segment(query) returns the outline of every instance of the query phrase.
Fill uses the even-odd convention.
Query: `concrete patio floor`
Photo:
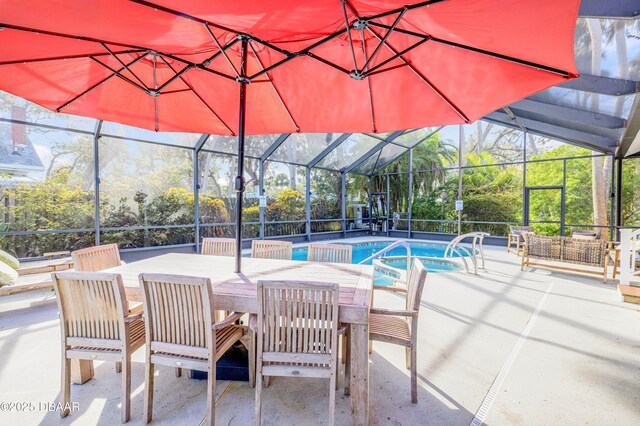
[[[640,425],[640,306],[620,303],[614,280],[605,286],[598,278],[536,268],[520,273],[519,258],[501,248],[487,248],[487,269],[478,274],[452,273],[429,275],[422,301],[418,346],[418,405],[411,404],[408,370],[404,369],[404,348],[376,342],[370,360],[370,424],[381,425],[469,425],[474,421],[491,425],[532,424],[599,424]],[[0,402],[57,402],[60,384],[60,334],[55,301],[51,295],[42,293],[0,299]],[[0,425],[120,424],[120,378],[112,363],[95,363],[95,378],[84,385],[72,385],[71,400],[79,404],[79,411],[62,420],[57,412],[40,411],[22,412],[0,410]],[[275,378],[263,394],[263,425],[309,425],[326,423],[329,381]],[[156,380],[153,424],[198,425],[206,413],[205,381],[176,378],[172,369],[160,367]],[[226,425],[253,424],[254,392],[246,382],[217,381],[216,422]],[[142,424],[144,376],[143,348],[133,355],[131,424]],[[336,425],[351,424],[350,400],[337,390]],[[400,307],[404,301],[395,294],[376,292],[375,306]]]

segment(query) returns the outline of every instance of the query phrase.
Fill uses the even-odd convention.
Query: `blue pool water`
[[[352,258],[352,263],[357,264],[364,260],[373,254],[383,249],[394,241],[379,241],[368,243],[356,243],[348,244],[353,247]],[[446,244],[430,243],[410,243],[411,255],[419,257],[444,258],[444,253],[446,248]],[[307,260],[307,247],[293,249],[293,260]],[[398,247],[384,254],[384,257],[391,256],[406,256],[406,249],[403,247]],[[454,253],[454,257],[459,256]],[[371,261],[367,263],[372,264]]]
[[[412,257],[420,257],[428,272],[432,273],[436,273],[458,271],[461,269],[459,265],[449,261],[439,260],[444,258],[446,248],[446,244],[430,243],[410,243]],[[350,243],[353,248],[352,257],[352,263],[357,264],[394,242],[392,241],[376,241],[378,242],[360,243]],[[397,256],[400,258],[384,260],[384,264],[405,271],[407,270],[406,255],[406,248],[402,247],[398,247],[382,255],[384,258]],[[374,272],[374,284],[384,286],[389,286],[394,284],[393,280],[376,268]],[[306,247],[293,249],[293,260],[306,260],[308,252]],[[453,257],[460,256],[454,252]],[[371,260],[366,264],[372,264]]]

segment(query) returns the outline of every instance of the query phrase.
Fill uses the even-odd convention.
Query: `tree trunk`
[[[603,162],[603,156],[592,157],[592,191],[594,214],[594,224],[600,226],[605,226],[608,224],[607,215],[606,189]]]

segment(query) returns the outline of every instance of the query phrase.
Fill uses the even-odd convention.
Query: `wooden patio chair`
[[[339,263],[352,264],[352,246],[343,244],[330,244],[312,243],[308,245],[308,254],[307,261],[311,262],[330,263]],[[349,336],[347,327],[342,327],[339,331],[342,342],[342,363],[346,364],[345,379],[345,394],[349,395],[348,382],[349,380],[347,376],[349,372],[348,354],[348,340]]]
[[[420,260],[414,258],[412,268],[408,277],[406,290],[399,287],[393,287],[393,291],[406,292],[406,305],[405,310],[395,310],[376,308],[370,308],[369,325],[369,341],[380,341],[406,346],[406,368],[411,370],[411,403],[417,403],[417,354],[416,350],[418,318],[421,298],[427,275],[427,271]],[[374,289],[385,289],[385,287],[375,286]]]
[[[524,233],[533,232],[533,226],[509,226],[508,244],[507,251],[509,253],[513,244],[515,246],[516,254],[520,255],[522,252],[524,244]]]
[[[94,360],[112,361],[121,365],[122,376],[121,419],[124,424],[130,417],[131,354],[145,343],[145,328],[141,311],[130,313],[126,300],[121,275],[108,273],[57,272],[52,274],[61,323],[62,347],[62,406],[67,408],[70,401],[71,360],[84,360],[90,363]],[[61,416],[65,418],[69,413],[68,408],[61,411]]]
[[[77,250],[71,253],[75,270],[85,272],[95,272],[114,267],[121,266],[121,260],[117,244],[108,244]]]
[[[146,321],[146,352],[144,418],[147,424],[152,418],[155,364],[192,370],[208,372],[207,391],[208,410],[207,423],[212,426],[215,422],[215,404],[216,362],[227,350],[243,337],[245,328],[234,324],[242,314],[233,313],[222,321],[214,323],[212,286],[209,278],[204,278],[163,274],[140,274],[139,278],[142,291]]]
[[[352,264],[352,246],[343,244],[328,244],[312,243],[308,245],[308,254],[307,261],[312,262],[320,262],[341,263]]]
[[[236,240],[232,238],[203,238],[202,245],[201,254],[206,255],[223,256],[234,257],[236,253]]]
[[[292,243],[288,241],[268,240],[253,240],[252,243],[251,257],[254,258],[288,260],[292,260]]]
[[[338,319],[338,304],[339,288],[338,284],[307,282],[277,281],[259,281],[257,285],[258,297],[256,382],[255,391],[255,421],[257,426],[261,424],[263,376],[314,377],[330,379],[329,408],[330,425],[334,425]]]

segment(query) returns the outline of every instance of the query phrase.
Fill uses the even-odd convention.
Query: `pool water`
[[[383,249],[395,241],[380,241],[368,243],[356,243],[348,244],[353,247],[352,258],[352,263],[357,264],[379,251]],[[432,243],[410,243],[411,253],[412,257],[444,258],[444,253],[446,249],[446,244]],[[293,260],[306,260],[308,251],[306,247],[293,249]],[[398,247],[384,254],[384,257],[401,256],[406,256],[407,252],[405,247]],[[458,258],[458,254],[454,253],[453,256]],[[370,260],[367,264],[372,264]],[[400,269],[406,269],[406,265],[405,267]]]
[[[459,265],[449,261],[438,260],[443,259],[446,248],[446,244],[433,243],[410,243],[411,253],[411,257],[419,257],[429,273],[437,273],[458,271],[461,269]],[[385,248],[395,241],[377,241],[379,242],[361,243],[355,243],[349,244],[353,247],[352,256],[352,263],[357,264]],[[405,271],[407,268],[406,256],[407,252],[405,247],[397,247],[383,255],[382,258],[391,257],[402,257],[399,259],[390,259],[383,262],[387,265]],[[374,272],[374,285],[389,286],[394,284],[393,280],[376,269]],[[293,260],[306,260],[308,252],[307,247],[301,247],[293,250]],[[458,253],[453,253],[453,257],[458,257]],[[372,260],[366,263],[372,265]]]

